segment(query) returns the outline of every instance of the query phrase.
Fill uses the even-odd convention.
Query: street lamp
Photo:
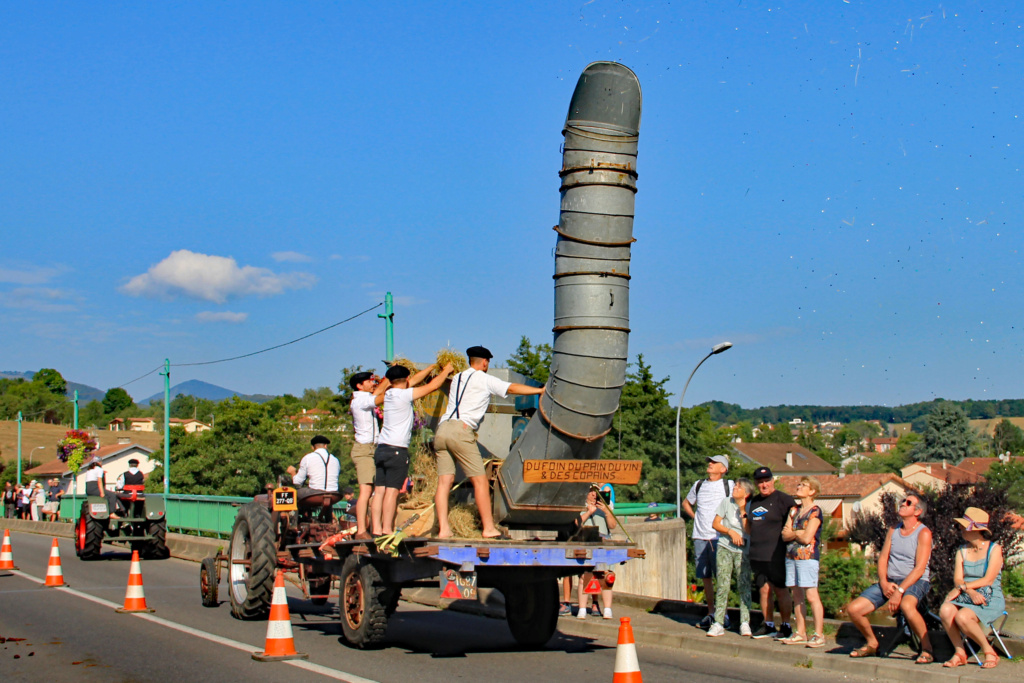
[[[684,397],[690,381],[696,372],[707,359],[714,355],[720,354],[733,346],[731,342],[726,341],[715,345],[709,353],[698,363],[689,376],[680,395],[679,403],[677,407],[677,413],[675,427],[676,459],[676,496],[677,518],[681,518],[681,494],[680,459],[679,430],[681,411]]]

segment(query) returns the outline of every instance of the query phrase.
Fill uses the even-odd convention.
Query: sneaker
[[[580,608],[577,613],[577,615],[576,615],[578,619],[586,619],[588,615],[588,610],[583,608]]]
[[[774,637],[777,633],[773,626],[768,625],[768,623],[764,622],[752,633],[752,639],[761,639]]]
[[[561,603],[561,605],[558,612],[558,616],[568,616],[572,614],[571,606],[567,603]]]
[[[787,645],[800,645],[805,644],[808,642],[805,636],[799,634],[799,633],[795,633],[790,636],[776,639],[781,643]]]
[[[613,618],[612,610],[610,607],[606,607],[603,611],[603,619],[605,619],[609,620]]]
[[[787,623],[783,623],[774,637],[779,640],[787,639],[793,636],[793,632],[790,625]]]
[[[709,637],[716,637],[724,635],[726,632],[725,628],[721,625],[717,623],[713,623],[710,627],[706,635]]]
[[[591,605],[590,612],[592,616],[598,617],[602,616],[602,613],[596,602]]]
[[[742,622],[740,626],[739,632],[741,636],[745,636],[748,637],[752,635],[752,631],[748,622]]]
[[[820,634],[815,634],[807,641],[806,648],[821,648],[825,646],[826,642],[824,636]]]
[[[707,615],[699,622],[698,627],[702,629],[706,630],[710,629],[713,623],[713,619],[711,615]]]

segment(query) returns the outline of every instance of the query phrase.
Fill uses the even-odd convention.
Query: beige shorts
[[[372,443],[368,444],[364,444],[356,442],[352,447],[350,455],[356,470],[357,481],[360,486],[365,485],[373,485],[376,473],[376,467],[374,459],[374,455],[376,446]]]
[[[438,428],[434,438],[434,445],[437,457],[438,476],[455,475],[455,459],[460,464],[467,477],[483,476],[485,474],[482,457],[477,442],[477,435],[470,427],[460,420],[451,419],[441,424]]]

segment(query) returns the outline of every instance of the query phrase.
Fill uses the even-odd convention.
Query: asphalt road
[[[543,651],[525,651],[518,647],[503,621],[402,603],[390,622],[386,647],[363,652],[344,644],[334,603],[318,609],[303,600],[295,587],[289,587],[289,605],[296,648],[309,654],[309,661],[261,663],[252,660],[249,653],[263,649],[267,622],[241,622],[231,617],[225,585],[221,584],[219,608],[203,608],[200,601],[197,564],[181,560],[143,561],[142,568],[147,605],[157,611],[150,615],[119,614],[128,579],[130,554],[122,549],[105,545],[101,561],[79,562],[70,539],[59,541],[66,588],[43,588],[52,538],[13,532],[12,537],[17,572],[0,571],[0,649],[0,681],[150,681],[187,680],[304,681],[309,680],[450,682],[459,680],[510,681],[550,681],[611,680],[614,665],[615,642],[557,634]],[[759,683],[818,681],[822,675],[809,670],[652,647],[639,647],[638,652],[644,681],[755,681]]]

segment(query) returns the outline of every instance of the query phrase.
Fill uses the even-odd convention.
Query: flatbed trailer
[[[505,597],[506,620],[516,641],[524,647],[540,647],[549,641],[557,625],[560,589],[558,579],[590,572],[605,573],[630,560],[644,557],[644,551],[632,543],[613,541],[592,542],[527,540],[406,538],[398,546],[395,553],[382,553],[372,541],[343,541],[333,545],[333,554],[325,555],[316,544],[292,545],[287,548],[296,562],[303,565],[308,573],[333,575],[339,579],[339,616],[345,639],[353,645],[362,648],[379,645],[384,639],[388,619],[395,610],[404,587],[438,586],[442,589],[442,597],[476,600],[478,588],[486,587],[499,589]]]

